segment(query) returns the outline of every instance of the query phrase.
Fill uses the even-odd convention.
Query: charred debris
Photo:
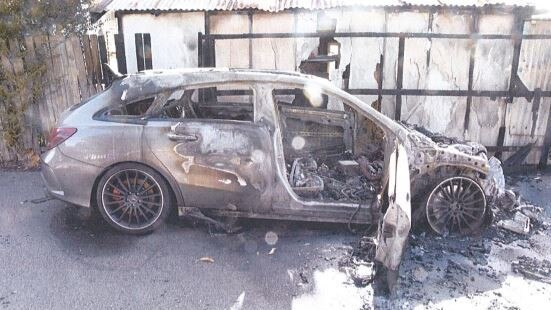
[[[323,200],[351,202],[361,202],[375,198],[379,193],[381,189],[381,179],[383,175],[384,159],[382,148],[376,148],[372,152],[355,158],[349,153],[345,153],[342,157],[335,159],[335,158],[307,156],[294,159],[289,168],[289,180],[292,187],[296,194],[304,198]]]

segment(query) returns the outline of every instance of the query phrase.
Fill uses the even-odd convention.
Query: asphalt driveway
[[[75,207],[56,200],[40,201],[44,194],[39,172],[0,172],[0,307],[13,308],[116,308],[253,309],[286,309],[308,302],[308,296],[314,292],[313,270],[333,270],[337,263],[336,258],[350,248],[349,244],[358,239],[339,225],[325,226],[280,222],[258,222],[246,223],[245,232],[235,235],[211,234],[206,226],[177,221],[165,225],[158,231],[146,236],[126,236],[113,231],[100,220],[81,220]]]
[[[0,308],[19,309],[127,308],[140,309],[162,308],[193,309],[382,309],[510,309],[532,309],[551,302],[551,283],[528,278],[515,271],[514,264],[530,268],[530,258],[535,259],[540,267],[551,254],[551,172],[506,178],[509,184],[527,200],[544,209],[529,235],[521,236],[493,225],[481,235],[467,238],[446,238],[424,233],[412,235],[401,269],[397,296],[391,299],[374,296],[372,285],[357,287],[351,279],[349,270],[342,266],[343,258],[349,259],[360,237],[349,232],[344,225],[313,224],[276,221],[245,221],[243,232],[231,235],[213,232],[204,224],[174,219],[155,232],[145,236],[127,236],[113,231],[100,219],[83,219],[75,207],[56,200],[46,200],[39,172],[0,171]]]

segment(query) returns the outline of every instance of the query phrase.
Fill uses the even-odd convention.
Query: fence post
[[[540,157],[539,164],[539,168],[543,169],[547,167],[547,165],[550,153],[551,147],[551,106],[549,109],[547,120],[546,130],[544,138],[542,151]],[[540,95],[541,97],[540,90],[536,88],[534,96],[534,100],[540,100]]]
[[[517,9],[515,9],[514,14],[514,25],[512,37],[513,37],[514,46],[512,63],[510,79],[508,93],[509,91],[509,96],[505,102],[505,111],[503,116],[504,118],[502,125],[499,129],[498,138],[497,142],[498,150],[494,156],[501,160],[502,154],[502,150],[499,148],[504,146],[505,133],[507,125],[506,123],[507,117],[507,105],[513,102],[515,95],[515,80],[517,76],[520,54],[521,53],[522,37],[524,29],[524,21],[523,16],[520,15],[520,11]]]
[[[118,72],[125,74],[127,73],[127,68],[126,59],[125,48],[124,35],[121,33],[114,35],[115,41],[115,45],[117,62]]]
[[[478,39],[477,41],[477,37],[479,32],[479,13],[478,9],[474,9],[472,14],[471,27],[470,31],[471,35],[471,43],[469,60],[468,79],[468,93],[467,98],[465,115],[464,122],[464,133],[467,133],[470,123],[470,116],[472,101],[473,80],[475,59],[475,55]]]
[[[197,38],[198,46],[198,67],[203,67],[203,36],[202,32],[198,32],[198,40]]]
[[[399,37],[398,54],[398,65],[397,72],[396,89],[398,90],[398,94],[396,95],[396,99],[395,114],[394,119],[399,121],[401,119],[402,97],[401,92],[403,84],[403,66],[404,60],[405,38],[402,36]]]

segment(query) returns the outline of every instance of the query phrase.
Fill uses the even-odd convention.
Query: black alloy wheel
[[[117,166],[109,171],[102,179],[98,187],[98,203],[101,214],[108,223],[115,228],[126,233],[138,234],[148,232],[154,230],[166,218],[170,204],[170,197],[167,184],[160,176],[160,175],[148,167],[129,164],[131,166],[125,165]]]

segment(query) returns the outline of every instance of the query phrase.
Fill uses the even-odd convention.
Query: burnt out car
[[[396,270],[412,223],[426,223],[438,234],[454,233],[468,234],[480,230],[489,213],[488,200],[493,188],[485,149],[478,144],[438,143],[412,128],[389,119],[366,103],[334,86],[327,80],[301,74],[269,71],[221,69],[188,69],[190,70],[148,71],[117,78],[107,90],[67,110],[49,137],[48,150],[42,156],[43,164],[42,173],[48,190],[54,197],[84,207],[97,209],[111,226],[126,233],[138,234],[151,231],[158,227],[174,207],[180,215],[193,215],[216,222],[225,217],[234,217],[329,222],[379,225],[377,259],[391,270]]]

